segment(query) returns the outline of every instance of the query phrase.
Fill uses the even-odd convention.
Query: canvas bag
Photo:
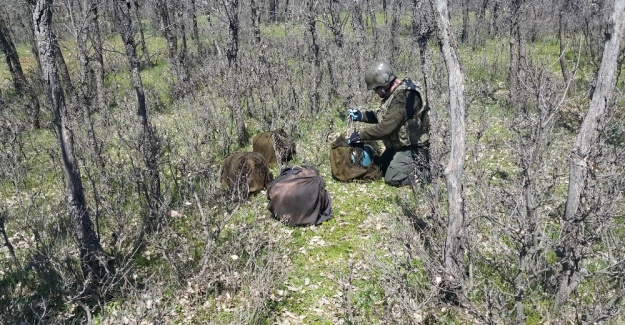
[[[223,190],[226,190],[233,199],[246,199],[251,194],[259,192],[263,189],[273,180],[273,176],[261,154],[254,152],[240,152],[232,154],[225,158],[222,166],[220,178]]]
[[[348,144],[344,136],[341,133],[331,146],[330,155],[331,171],[334,178],[341,181],[351,181],[355,180],[366,181],[371,181],[380,178],[382,174],[380,167],[374,162],[365,168],[359,164],[352,161],[352,155],[358,157],[362,157],[363,147],[353,147]],[[359,158],[355,160],[359,162]]]
[[[281,173],[267,188],[267,197],[269,200],[268,209],[274,217],[282,221],[289,226],[296,226],[317,225],[333,217],[331,206],[331,198],[325,187],[325,183],[323,179],[316,168],[309,166],[305,166],[299,167],[296,166],[284,168]]]
[[[295,143],[289,135],[287,135],[285,131],[281,129],[277,129],[275,130],[261,133],[254,137],[252,143],[252,151],[260,153],[265,159],[268,166],[274,166],[280,161],[281,163],[285,163],[292,159],[296,152],[296,147]]]

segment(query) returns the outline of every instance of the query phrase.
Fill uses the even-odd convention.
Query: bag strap
[[[407,96],[406,105],[406,111],[408,119],[413,119],[415,112],[414,104],[417,93],[421,97],[419,90],[419,88],[415,85],[413,81],[408,78],[404,78],[403,82],[406,87]],[[426,105],[421,98],[422,109],[420,114],[419,119],[423,120],[425,115],[430,109],[429,105]]]
[[[415,111],[414,104],[416,95],[418,91],[417,87],[410,79],[406,78],[403,81],[403,82],[406,88],[407,95],[406,106],[406,111],[408,119],[412,119],[414,117]]]

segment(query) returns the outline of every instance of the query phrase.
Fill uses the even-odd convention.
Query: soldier
[[[392,68],[386,61],[375,61],[365,73],[365,80],[368,90],[374,90],[378,96],[382,98],[381,107],[376,111],[361,111],[357,108],[352,108],[348,110],[351,120],[374,124],[360,132],[353,132],[347,142],[351,145],[356,145],[362,141],[375,140],[382,140],[386,148],[381,157],[380,162],[385,181],[388,185],[397,186],[409,185],[415,182],[430,182],[429,163],[429,149],[428,135],[429,125],[428,110],[424,107],[422,98],[418,87],[408,78],[401,80],[397,78]]]

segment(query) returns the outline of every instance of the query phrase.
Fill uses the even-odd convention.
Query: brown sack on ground
[[[331,206],[331,198],[325,187],[325,183],[316,168],[304,166],[305,167],[290,167],[283,169],[280,175],[268,186],[267,195],[269,202],[268,208],[274,217],[291,226],[317,225],[333,217]]]
[[[232,154],[225,158],[221,171],[221,180],[222,188],[227,191],[231,198],[236,199],[247,199],[250,194],[257,193],[263,189],[273,180],[273,176],[264,160],[263,156],[258,153],[252,152],[242,152]]]
[[[262,154],[268,166],[272,166],[276,165],[278,161],[285,163],[291,160],[294,156],[296,152],[296,147],[295,143],[289,135],[287,135],[285,131],[281,129],[261,133],[254,137],[252,143],[253,151]]]
[[[373,162],[368,167],[363,167],[359,164],[353,163],[351,159],[352,152],[358,157],[357,161],[360,159],[363,149],[359,147],[352,147],[348,145],[347,141],[343,135],[339,135],[337,139],[332,143],[330,153],[331,170],[333,177],[341,181],[350,181],[354,180],[367,181],[371,181],[380,178],[382,174],[380,167]]]

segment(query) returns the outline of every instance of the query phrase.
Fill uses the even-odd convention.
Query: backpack
[[[277,129],[277,130],[261,133],[254,137],[252,143],[252,151],[260,153],[265,159],[268,166],[275,166],[278,162],[285,163],[291,160],[294,156],[296,152],[296,147],[295,143],[289,135],[282,129]]]
[[[230,196],[233,200],[247,199],[250,194],[257,193],[263,189],[273,180],[273,176],[261,154],[253,152],[241,152],[232,154],[225,158],[221,170],[220,180],[223,189],[227,191]]]
[[[316,168],[311,166],[305,166],[299,167],[296,166],[284,168],[281,173],[267,188],[267,197],[269,201],[268,209],[275,218],[290,226],[298,226],[317,225],[333,217],[331,206],[331,198],[325,187],[325,183],[323,179]]]
[[[376,164],[375,149],[369,144],[364,144],[360,146],[350,146],[343,135],[339,135],[337,139],[332,143],[330,153],[330,160],[332,176],[336,179],[342,181],[350,181],[354,180],[365,181],[372,181],[381,177],[382,173],[380,166]],[[371,160],[369,164],[363,163],[367,157]]]

